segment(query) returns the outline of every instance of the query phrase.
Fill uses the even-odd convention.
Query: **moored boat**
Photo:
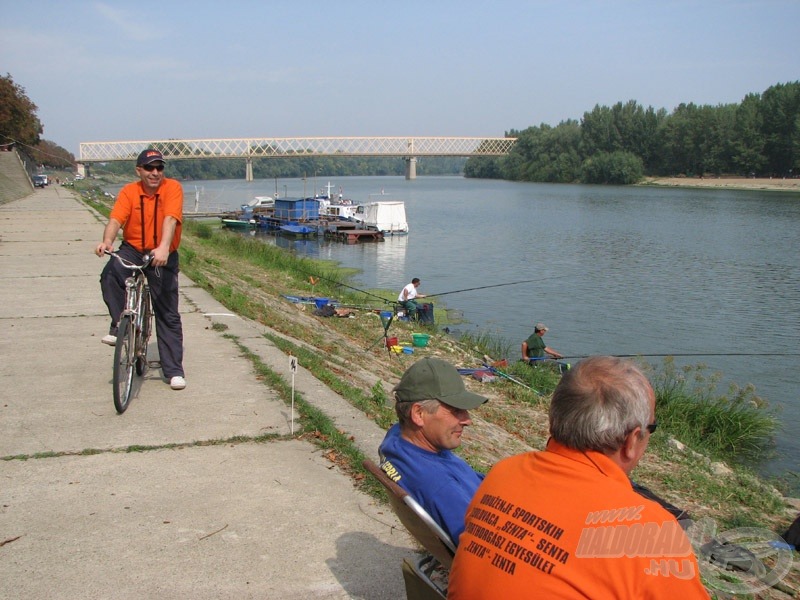
[[[245,204],[241,205],[241,210],[247,212],[248,210],[252,212],[264,212],[273,209],[275,206],[275,199],[270,196],[255,196],[253,199]]]
[[[287,224],[298,222],[316,221],[319,217],[319,207],[318,200],[314,198],[282,198],[275,201],[274,218]]]
[[[222,226],[231,229],[241,230],[252,229],[256,228],[256,221],[253,219],[244,220],[242,219],[222,219]]]
[[[316,198],[319,204],[319,220],[334,221],[351,221],[359,224],[368,229],[376,230],[385,235],[404,235],[408,233],[409,229],[406,217],[404,201],[388,200],[372,201],[365,203],[356,203],[347,199],[343,199],[341,193],[338,198],[333,198],[330,194],[331,183],[328,183],[328,194]],[[384,197],[382,192],[379,197]]]
[[[308,237],[317,235],[317,231],[316,227],[298,224],[286,224],[280,226],[280,231],[285,234],[291,235]]]
[[[358,205],[349,200],[339,199],[331,199],[328,197],[317,198],[319,205],[319,219],[350,221],[354,219]]]
[[[379,231],[385,235],[404,235],[408,234],[409,229],[406,217],[404,202],[400,201],[379,201],[358,205],[353,220],[364,225],[365,227]]]

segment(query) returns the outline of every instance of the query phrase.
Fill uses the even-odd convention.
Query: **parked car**
[[[48,182],[46,176],[40,175],[34,175],[32,180],[34,187],[38,187],[42,188],[46,187]]]

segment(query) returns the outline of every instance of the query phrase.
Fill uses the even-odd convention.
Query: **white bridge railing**
[[[260,138],[128,141],[96,142],[80,142],[78,162],[83,163],[132,160],[144,149],[150,147],[158,148],[169,159],[240,158],[250,159],[260,157],[271,158],[286,158],[311,155],[348,157],[353,156],[400,156],[408,158],[427,156],[501,156],[509,153],[517,138],[448,137],[310,137],[306,138]]]

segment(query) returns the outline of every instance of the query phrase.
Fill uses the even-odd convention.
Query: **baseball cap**
[[[536,332],[537,331],[548,331],[548,328],[542,323],[537,323],[534,328]]]
[[[137,167],[146,165],[158,161],[165,162],[165,161],[161,152],[155,149],[150,148],[143,151],[139,154],[137,160],[136,165]]]
[[[456,408],[468,410],[476,408],[489,399],[466,390],[461,376],[455,367],[443,360],[435,357],[427,357],[418,361],[408,368],[394,390],[397,402],[415,402],[433,398]]]

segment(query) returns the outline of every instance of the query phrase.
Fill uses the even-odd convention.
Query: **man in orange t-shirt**
[[[550,439],[544,452],[532,452],[504,459],[489,471],[467,510],[466,525],[450,572],[448,598],[452,600],[539,598],[577,599],[596,598],[693,600],[708,598],[690,542],[676,519],[657,503],[641,496],[633,489],[628,476],[644,454],[655,427],[655,395],[647,379],[632,362],[612,357],[593,357],[581,362],[564,375],[553,395],[550,411]]]
[[[152,254],[153,258],[149,268],[145,270],[153,303],[159,356],[163,374],[173,389],[180,390],[186,386],[183,364],[183,345],[182,322],[178,307],[178,282],[183,196],[182,186],[178,181],[164,177],[165,160],[161,152],[151,148],[141,152],[137,158],[136,169],[139,180],[123,187],[118,196],[104,231],[103,240],[94,250],[101,258],[106,251],[113,251],[113,245],[119,231],[123,229],[123,241],[118,251],[121,257],[136,264],[141,264],[145,254]],[[101,273],[101,290],[112,321],[109,333],[101,341],[112,346],[116,344],[117,325],[125,304],[125,280],[131,273],[111,257]]]

